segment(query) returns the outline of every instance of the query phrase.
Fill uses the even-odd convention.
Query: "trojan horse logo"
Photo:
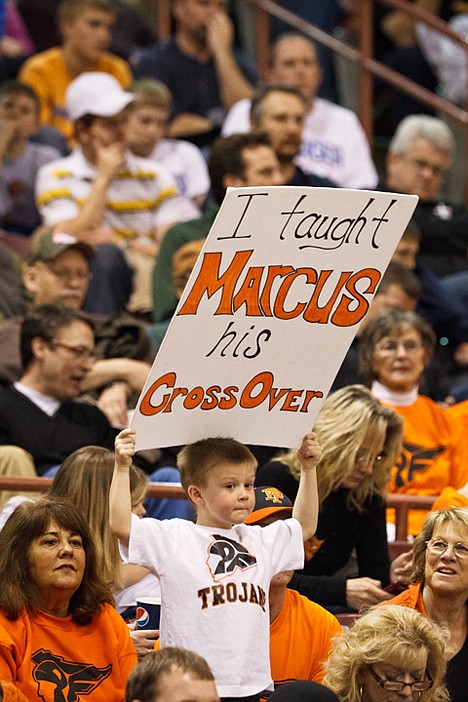
[[[219,580],[231,574],[237,569],[244,570],[257,564],[257,559],[241,544],[225,536],[217,534],[212,535],[213,540],[208,549],[209,556],[207,562],[208,567],[215,581]]]
[[[32,672],[33,677],[38,687],[38,695],[41,699],[56,702],[79,702],[83,696],[87,696],[97,688],[110,674],[112,670],[112,664],[100,669],[92,664],[67,661],[63,657],[55,655],[50,650],[40,649],[31,656],[35,665]]]
[[[402,452],[398,460],[396,465],[395,484],[397,488],[401,488],[407,483],[412,481],[417,472],[423,472],[431,468],[440,456],[448,449],[444,446],[438,446],[431,448],[404,442]]]

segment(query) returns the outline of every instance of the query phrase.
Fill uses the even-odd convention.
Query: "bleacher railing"
[[[407,13],[416,20],[438,31],[468,51],[468,46],[464,39],[453,31],[448,24],[429,12],[420,8],[407,0],[360,0],[357,4],[360,12],[359,25],[359,36],[357,46],[352,46],[344,40],[330,34],[286,9],[273,0],[235,0],[236,3],[249,3],[252,7],[255,26],[255,57],[261,76],[265,76],[268,60],[269,32],[270,18],[276,18],[328,48],[335,53],[354,63],[358,70],[359,116],[370,143],[373,143],[374,130],[373,109],[373,81],[376,77],[407,94],[444,116],[451,118],[463,126],[465,135],[464,144],[465,154],[468,158],[468,111],[438,95],[431,92],[375,59],[373,55],[373,11],[377,3]],[[171,32],[170,0],[157,0],[157,35],[160,40],[167,38]],[[464,168],[464,202],[468,207],[468,171]]]
[[[388,508],[394,508],[396,517],[395,521],[396,527],[395,540],[400,541],[406,540],[408,531],[408,513],[410,509],[419,509],[430,510],[436,497],[398,494],[388,494],[386,499]],[[0,476],[0,491],[43,493],[48,491],[52,483],[52,478],[37,477],[29,478]],[[149,483],[147,489],[147,497],[176,499],[185,497],[182,486],[171,483]]]

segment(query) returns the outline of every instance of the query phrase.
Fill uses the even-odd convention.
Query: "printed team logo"
[[[78,702],[84,697],[89,695],[111,674],[112,664],[100,669],[92,664],[69,661],[60,656],[55,655],[49,650],[39,649],[31,656],[34,664],[32,675],[37,684],[37,693],[40,698],[49,702]]]
[[[261,489],[266,501],[271,501],[272,503],[281,505],[283,504],[284,494],[278,489],[274,487],[266,487]]]
[[[241,544],[225,536],[217,534],[212,535],[213,540],[208,549],[208,553],[207,564],[214,580],[217,581],[232,574],[236,569],[245,570],[257,565],[257,561],[256,557],[249,553],[247,549]]]
[[[414,479],[415,473],[427,471],[438,459],[447,450],[445,446],[430,448],[404,442],[403,449],[396,466],[395,483],[396,488],[400,488]]]

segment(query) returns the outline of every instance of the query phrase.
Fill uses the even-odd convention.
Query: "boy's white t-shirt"
[[[239,525],[227,530],[196,525],[186,520],[176,519],[162,521],[146,518],[141,520],[133,515],[128,553],[123,553],[125,560],[147,567],[157,574],[160,582],[162,602],[161,617],[161,647],[178,646],[194,650],[205,657],[214,674],[219,695],[224,698],[254,695],[271,686],[269,654],[269,617],[268,594],[271,578],[278,572],[303,567],[304,552],[301,526],[295,518],[276,522],[266,527]]]

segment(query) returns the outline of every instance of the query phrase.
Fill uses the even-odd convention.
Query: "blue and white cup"
[[[142,597],[138,598],[136,603],[137,607],[136,612],[136,629],[147,629],[156,630],[160,628],[161,598],[160,596],[158,597]]]

